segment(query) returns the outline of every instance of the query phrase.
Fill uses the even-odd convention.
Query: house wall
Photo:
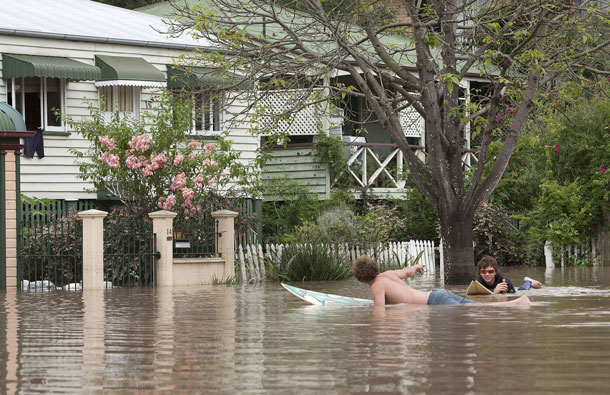
[[[317,194],[319,198],[328,198],[330,193],[330,182],[329,178],[328,165],[315,156],[311,147],[300,147],[298,148],[280,148],[272,150],[273,159],[268,161],[263,170],[263,179],[269,179],[280,178],[287,176],[297,181],[300,185],[307,186],[312,193]],[[264,197],[264,200],[275,200],[277,197],[269,195]]]
[[[66,136],[46,133],[44,138],[45,148],[45,157],[41,159],[36,156],[32,158],[23,157],[21,164],[21,190],[24,194],[41,198],[66,199],[96,199],[96,193],[87,192],[91,185],[78,178],[78,168],[74,162],[75,158],[69,154],[69,149],[87,150],[89,142],[73,132]],[[165,73],[167,64],[172,64],[174,58],[186,52],[174,49],[99,43],[27,37],[0,35],[0,53],[8,53],[47,56],[56,56],[67,57],[88,64],[94,64],[94,55],[133,56],[141,57]],[[78,120],[82,119],[89,114],[85,100],[97,101],[98,93],[93,81],[69,81],[66,85],[65,99],[66,115]],[[234,149],[241,152],[241,161],[248,162],[254,159],[259,145],[258,139],[247,133],[248,125],[244,122],[235,124],[230,134]],[[142,89],[141,98],[141,112],[151,108],[153,97],[161,91],[157,89]],[[7,87],[6,80],[0,78],[0,100],[6,102]],[[232,113],[240,112],[239,104],[228,110]],[[0,77],[1,77],[2,60],[0,54]]]

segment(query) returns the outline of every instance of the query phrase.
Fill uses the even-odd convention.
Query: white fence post
[[[545,241],[544,247],[545,263],[547,268],[554,268],[553,255],[553,248],[551,242],[547,240],[548,241]],[[562,256],[562,262],[563,260],[563,254]]]
[[[220,210],[211,213],[212,217],[218,220],[218,228],[219,240],[218,251],[223,259],[225,260],[224,269],[224,276],[223,281],[234,277],[235,275],[234,259],[235,255],[235,237],[234,220],[240,214],[236,212],[228,210]]]
[[[83,290],[100,289],[104,289],[103,266],[104,255],[103,253],[104,247],[103,243],[104,239],[103,234],[103,220],[108,214],[107,212],[93,209],[77,213],[83,221],[82,231],[83,233],[83,273],[82,278],[83,284],[82,286]]]

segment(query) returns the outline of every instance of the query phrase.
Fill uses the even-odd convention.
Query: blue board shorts
[[[479,303],[472,300],[461,297],[449,291],[442,289],[435,289],[430,292],[427,303],[429,305],[457,305],[473,303]]]

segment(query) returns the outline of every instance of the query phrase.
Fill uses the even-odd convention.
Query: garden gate
[[[82,239],[82,221],[76,216],[76,209],[64,212],[54,209],[52,214],[42,214],[38,210],[23,209],[27,215],[22,216],[18,228],[18,288],[25,291],[45,291],[57,289],[77,290],[82,288],[83,261]],[[124,216],[112,216],[104,219],[104,284],[106,288],[119,286],[156,285],[156,262],[159,256],[156,246],[156,240],[150,221],[136,219]]]

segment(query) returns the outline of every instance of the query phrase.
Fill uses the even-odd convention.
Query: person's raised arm
[[[413,266],[406,267],[402,269],[394,270],[393,271],[399,278],[404,279],[412,276],[418,273],[423,274],[424,272],[424,268],[423,266],[418,264]]]

